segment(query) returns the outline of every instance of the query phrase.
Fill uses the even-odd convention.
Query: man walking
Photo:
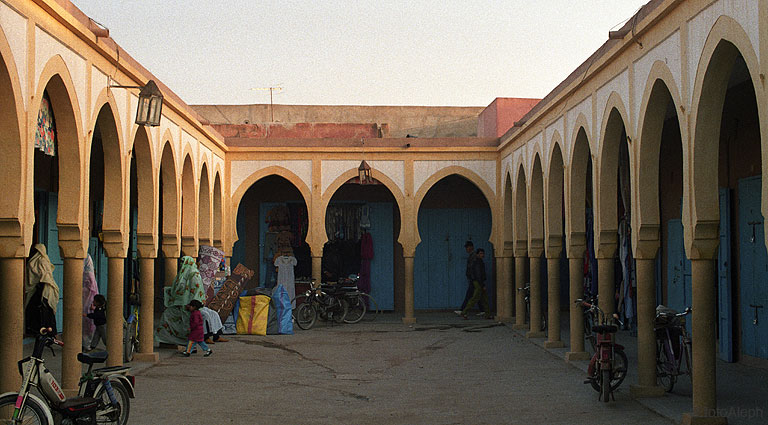
[[[461,316],[465,319],[467,319],[467,311],[480,302],[485,314],[485,318],[488,319],[492,318],[490,311],[485,285],[486,276],[484,260],[484,250],[481,248],[477,250],[474,262],[472,266],[472,270],[471,277],[474,290],[472,297],[462,311]]]
[[[474,249],[473,241],[466,241],[464,246],[466,251],[468,255],[466,267],[467,289],[465,296],[460,309],[453,312],[456,314],[461,315],[463,310],[466,308],[467,304],[474,293],[474,289],[472,275],[472,269],[475,262],[476,256]]]

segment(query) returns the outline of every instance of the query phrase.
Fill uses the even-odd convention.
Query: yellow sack
[[[256,295],[258,296],[239,297],[240,304],[236,326],[237,334],[260,335],[266,335],[270,298],[264,295]]]

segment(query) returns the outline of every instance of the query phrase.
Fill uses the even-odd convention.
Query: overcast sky
[[[284,90],[273,97],[276,104],[486,106],[496,97],[544,97],[607,39],[608,31],[632,16],[648,0],[535,0],[287,1],[233,0],[219,1],[72,0],[83,12],[106,27],[118,44],[189,104],[236,104],[269,103],[269,91],[253,89],[281,85]]]

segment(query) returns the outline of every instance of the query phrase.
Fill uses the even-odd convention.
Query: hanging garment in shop
[[[294,268],[297,264],[297,259],[293,256],[287,256],[283,255],[276,258],[273,265],[278,268],[277,286],[281,286],[285,288],[292,301],[295,297],[295,283]],[[292,306],[295,307],[295,300]]]

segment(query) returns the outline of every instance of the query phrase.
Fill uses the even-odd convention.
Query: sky
[[[283,90],[274,94],[275,104],[320,105],[379,105],[486,106],[497,97],[543,97],[606,41],[609,32],[631,17],[648,0],[458,0],[364,1],[172,0],[70,0],[87,15],[110,30],[110,36],[128,53],[189,104],[248,104],[269,103],[269,86],[281,86]]]

